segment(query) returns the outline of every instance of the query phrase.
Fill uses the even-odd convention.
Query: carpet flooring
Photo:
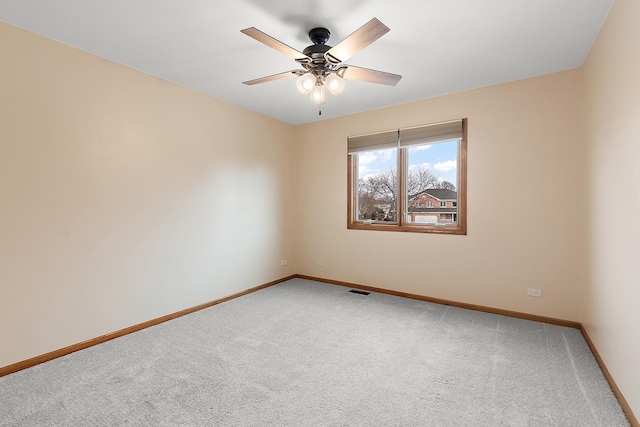
[[[629,426],[628,422],[579,330],[375,293],[366,296],[350,293],[348,288],[299,279],[292,280],[1,378],[0,383],[0,426],[462,426]]]

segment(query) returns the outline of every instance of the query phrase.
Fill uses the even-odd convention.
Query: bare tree
[[[439,186],[434,188],[446,189],[454,191],[456,191],[456,186],[452,183],[448,181],[443,181],[438,184],[438,185]]]
[[[398,188],[397,169],[390,169],[389,172],[385,172],[363,178],[358,181],[358,197],[359,219],[382,219],[387,215],[397,212]],[[429,189],[441,188],[455,190],[455,185],[448,181],[442,181],[428,169],[422,167],[409,170],[406,183],[408,196],[410,199]]]
[[[369,190],[365,188],[363,180],[358,183],[358,219],[374,219],[379,203],[374,197]]]
[[[410,199],[428,189],[438,188],[439,182],[437,176],[433,174],[430,170],[423,167],[409,170],[407,175],[407,194]]]
[[[374,217],[380,215],[380,210],[386,211],[387,215],[390,212],[396,212],[397,208],[397,170],[392,168],[389,172],[376,174],[362,179],[358,181],[359,210],[360,218],[369,219],[379,219]]]

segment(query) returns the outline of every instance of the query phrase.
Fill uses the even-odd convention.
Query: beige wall
[[[0,22],[0,284],[0,367],[221,297],[295,273],[293,254],[293,215],[287,207],[293,205],[293,127]],[[289,266],[281,267],[280,260],[288,258]]]
[[[579,320],[579,257],[580,224],[575,220],[580,199],[580,71],[573,70],[555,74],[416,102],[296,127],[298,149],[296,165],[298,233],[297,246],[299,273],[313,276],[393,289],[400,291],[575,321]],[[351,135],[435,122],[468,117],[468,236],[461,236],[346,230],[346,137]],[[526,295],[527,287],[543,289],[543,299],[533,298]],[[315,266],[316,259],[323,260],[324,266]]]
[[[585,276],[582,305],[582,321],[605,363],[635,414],[640,414],[640,309],[640,151],[640,56],[637,49],[640,44],[640,3],[636,0],[616,0],[612,9],[583,67],[584,76],[585,203],[583,212],[587,213],[585,225],[586,247]]]

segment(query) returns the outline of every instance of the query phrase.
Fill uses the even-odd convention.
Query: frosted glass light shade
[[[304,94],[307,94],[311,92],[315,86],[316,82],[316,78],[312,73],[308,73],[303,75],[298,79],[296,84],[299,91]]]
[[[343,79],[337,75],[332,73],[327,76],[325,80],[326,85],[328,90],[333,94],[338,94],[342,92],[344,88],[345,84]]]
[[[312,89],[310,97],[311,101],[318,105],[323,105],[326,101],[326,93],[325,89],[323,85],[317,85]]]

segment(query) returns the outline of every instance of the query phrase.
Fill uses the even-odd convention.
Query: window
[[[357,229],[452,234],[466,234],[466,159],[467,141],[466,137],[467,119],[348,137],[348,228]],[[435,208],[433,200],[439,201]]]

